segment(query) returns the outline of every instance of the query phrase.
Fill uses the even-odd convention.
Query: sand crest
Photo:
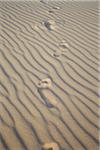
[[[0,0],[0,150],[74,150],[96,150],[99,148],[98,133],[98,120],[99,116],[98,111],[98,101],[99,97],[98,90],[99,75],[98,66],[99,59],[98,46],[98,0],[90,1],[81,1],[63,0],[59,1],[45,0],[21,0],[12,1],[4,0]]]

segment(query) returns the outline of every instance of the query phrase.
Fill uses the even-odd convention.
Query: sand
[[[98,116],[99,118],[98,109],[98,101],[99,97],[98,92],[98,81],[99,83],[98,74],[99,76],[98,65],[99,60],[98,53],[98,30],[99,26],[98,21],[98,1],[69,1],[65,0],[59,1],[47,1],[43,0],[39,1],[26,1],[0,1],[0,150],[55,150],[98,150]]]

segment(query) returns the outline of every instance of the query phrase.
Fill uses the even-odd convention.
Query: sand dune
[[[0,150],[73,150],[98,150],[98,120],[99,116],[98,111],[98,81],[99,83],[98,74],[99,74],[98,67],[99,58],[98,55],[98,27],[99,29],[98,20],[98,1],[48,1],[42,0],[40,1],[1,1],[0,4]]]

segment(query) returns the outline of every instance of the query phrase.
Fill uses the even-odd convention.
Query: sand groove
[[[98,111],[98,84],[99,80],[98,77],[99,73],[98,66],[98,26],[97,1],[77,2],[73,1],[48,1],[42,0],[40,1],[18,1],[12,2],[8,1],[4,2],[0,1],[0,150],[41,150],[41,148],[48,148],[48,150],[64,150],[98,150],[98,120],[99,116]]]

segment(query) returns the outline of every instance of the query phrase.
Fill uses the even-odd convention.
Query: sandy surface
[[[98,150],[98,60],[99,62],[98,53],[98,13],[97,9],[98,5],[97,1],[56,1],[42,1],[28,1],[0,2],[0,150],[41,150],[42,146],[46,150]]]

